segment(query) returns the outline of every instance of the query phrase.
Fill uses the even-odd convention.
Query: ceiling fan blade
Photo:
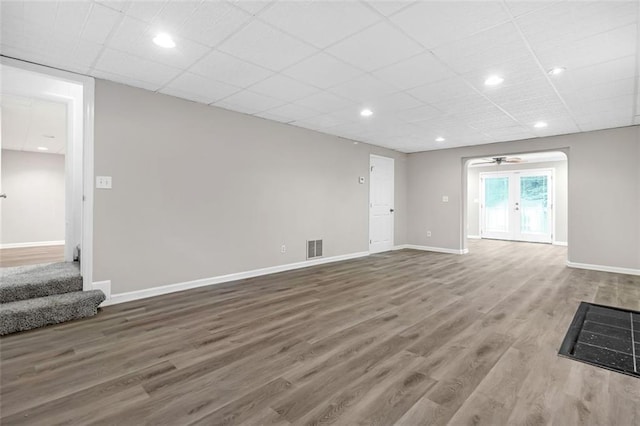
[[[514,158],[509,158],[505,160],[503,160],[503,162],[512,163],[520,163],[524,161],[522,159],[517,157],[512,157]]]

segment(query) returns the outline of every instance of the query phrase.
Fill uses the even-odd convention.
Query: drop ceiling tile
[[[124,17],[119,27],[113,35],[108,43],[108,47],[117,50],[152,61],[182,69],[186,69],[198,60],[208,51],[207,47],[183,38],[173,37],[176,43],[176,47],[172,49],[166,49],[158,46],[153,43],[153,38],[156,34],[152,27],[143,22],[132,18]]]
[[[24,20],[39,25],[44,30],[52,30],[54,27],[57,10],[58,2],[50,1],[52,2],[24,2],[23,12],[24,14]],[[2,6],[4,11],[4,3],[3,1]]]
[[[483,92],[489,99],[499,105],[508,105],[514,103],[520,103],[532,100],[544,98],[554,98],[558,101],[560,101],[551,85],[546,78],[541,77],[536,79],[531,79],[522,83],[516,84],[512,84],[491,88],[486,88]]]
[[[429,52],[425,52],[400,62],[373,72],[376,77],[403,90],[409,89],[429,83],[454,77],[455,75],[448,69]]]
[[[571,91],[565,91],[561,92],[564,99],[570,104],[578,105],[603,99],[614,98],[631,95],[635,94],[636,78],[627,78],[618,80],[608,81],[583,87],[577,90]]]
[[[174,78],[180,73],[179,69],[155,62],[112,49],[106,49],[103,53],[96,64],[95,69],[109,73],[126,76],[134,81],[130,84],[135,86],[135,81],[143,81],[147,83],[151,86],[162,86]]]
[[[95,3],[92,8],[81,36],[84,39],[103,45],[116,24],[122,19],[123,15],[109,8],[96,3]]]
[[[637,44],[637,24],[630,25],[582,39],[548,47],[544,44],[532,44],[533,49],[545,69],[550,69],[556,66],[564,66],[569,70],[606,62],[636,54]]]
[[[415,122],[419,122],[430,121],[442,116],[443,114],[441,111],[429,105],[423,105],[418,107],[402,111],[396,112],[396,117],[404,121],[411,123]]]
[[[190,68],[190,71],[199,75],[229,84],[245,88],[274,74],[274,72],[218,51],[213,51]]]
[[[379,13],[387,17],[392,15],[414,2],[414,0],[366,0],[365,3],[372,7]]]
[[[98,70],[99,69],[94,69],[91,73],[92,76],[96,78],[110,81],[127,85],[151,91],[156,91],[163,85],[160,83],[152,83],[145,81],[134,79],[128,76],[124,76],[116,73]]]
[[[509,16],[500,2],[416,2],[411,6],[394,15],[390,19],[410,36],[429,49],[441,46],[449,42],[463,38],[508,20]]]
[[[374,99],[368,102],[367,106],[375,112],[379,114],[384,112],[387,116],[396,111],[401,111],[422,106],[424,104],[415,98],[403,92],[400,92]]]
[[[560,1],[534,12],[518,18],[517,22],[528,41],[537,49],[545,49],[583,39],[624,26],[635,23],[637,19],[637,2],[631,1],[593,1],[589,2],[577,1]]]
[[[228,97],[214,105],[224,108],[249,114],[253,114],[267,110],[285,104],[282,101],[260,94],[248,90],[244,90]]]
[[[395,63],[420,53],[423,49],[414,41],[410,39],[386,22],[381,22],[358,33],[328,48],[327,52],[352,65],[369,72]]]
[[[288,103],[320,91],[316,88],[299,82],[291,78],[278,74],[276,74],[251,86],[250,90],[257,93],[263,94],[275,99],[279,99]]]
[[[73,37],[78,37],[82,32],[92,7],[91,3],[79,2],[63,2],[58,3],[57,12],[55,16],[54,33],[63,34]]]
[[[257,114],[256,115],[264,118],[275,119],[282,122],[289,123],[295,121],[299,121],[320,115],[318,112],[295,104],[286,104],[281,106],[267,110]]]
[[[198,8],[198,2],[188,1],[181,1],[177,2],[173,1],[168,1],[162,8],[149,22],[154,32],[166,32],[173,35],[178,33],[178,31],[184,27],[187,20],[196,13],[196,9]]]
[[[294,122],[293,124],[303,127],[312,128],[316,130],[325,129],[329,129],[329,128],[350,123],[352,123],[352,120],[347,120],[341,117],[337,117],[331,114],[325,114],[317,116],[307,118]]]
[[[149,23],[160,13],[162,9],[168,2],[167,0],[155,1],[157,0],[151,0],[147,1],[131,1],[130,5],[126,12],[127,16],[133,17],[139,20]]]
[[[397,91],[394,87],[375,78],[367,74],[365,74],[357,78],[329,89],[329,91],[338,96],[352,100],[360,103],[379,98]]]
[[[298,80],[324,89],[353,79],[357,76],[363,74],[363,72],[325,53],[321,52],[294,65],[283,71],[283,73]]]
[[[181,92],[189,96],[187,98],[208,104],[221,100],[241,90],[240,88],[223,83],[208,79],[192,73],[184,73],[172,81],[160,91],[163,93],[172,94],[179,97]]]
[[[585,89],[598,84],[598,82],[608,82],[625,79],[634,78],[636,71],[636,57],[633,55],[579,68],[568,70],[562,74],[550,77],[551,82],[558,90],[561,94]]]
[[[278,71],[315,53],[316,49],[272,27],[258,21],[252,21],[251,23],[235,34],[220,46],[219,50],[263,67]]]
[[[361,3],[350,1],[335,2],[317,1],[286,1],[277,3],[259,15],[261,19],[286,32],[319,48],[324,48],[375,23],[381,19],[379,15]]]
[[[248,22],[251,18],[250,14],[228,3],[220,1],[205,1],[200,4],[195,12],[189,17],[186,20],[179,30],[179,34],[184,37],[198,42],[211,47],[216,46],[239,29]]]
[[[523,67],[530,67],[535,65],[526,45],[520,36],[515,26],[511,23],[506,23],[484,31],[433,50],[433,54],[458,73],[463,74],[478,70],[485,76],[492,72],[500,72],[500,69],[491,69],[506,63],[523,63]]]
[[[457,77],[436,82],[413,88],[406,92],[410,94],[423,102],[433,105],[437,105],[441,102],[450,100],[456,98],[471,96],[478,96],[475,90],[466,83],[463,79]]]
[[[257,15],[264,10],[272,5],[272,3],[268,1],[262,0],[252,1],[254,0],[232,0],[228,1],[235,6],[249,13],[253,16]]]
[[[100,4],[113,10],[119,12],[126,13],[130,6],[132,2],[129,0],[95,0],[95,3]]]
[[[295,103],[323,113],[330,113],[330,112],[346,108],[346,107],[354,101],[350,101],[326,91],[321,91],[296,101]]]
[[[510,0],[505,0],[505,3],[510,12],[514,17],[518,17],[544,8],[549,7],[560,0],[534,1]]]
[[[572,112],[576,116],[576,120],[580,123],[584,121],[581,117],[601,113],[610,113],[614,115],[622,115],[631,119],[633,112],[633,107],[635,99],[635,95],[626,95],[594,100],[587,102],[582,102],[579,100],[574,100],[570,98],[567,102]]]

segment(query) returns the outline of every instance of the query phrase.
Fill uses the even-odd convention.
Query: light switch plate
[[[96,188],[99,189],[112,189],[112,177],[110,176],[97,176],[96,179]]]
[[[442,202],[447,202],[449,201],[449,197],[447,196],[443,196],[442,198]]]

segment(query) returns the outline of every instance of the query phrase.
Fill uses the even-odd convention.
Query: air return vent
[[[318,257],[322,257],[323,253],[323,240],[308,240],[307,243],[307,259],[317,258]]]

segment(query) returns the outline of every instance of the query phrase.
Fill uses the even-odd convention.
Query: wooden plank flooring
[[[580,301],[590,301],[640,310],[640,277],[565,268],[566,248],[556,246],[483,240],[470,242],[470,254],[462,256],[404,250],[188,291],[104,308],[97,317],[1,338],[1,424],[6,425],[102,424],[107,425],[186,424],[301,425],[333,424],[354,425],[456,425],[473,424],[640,425],[640,380],[559,357],[556,353]]]
[[[64,245],[60,245],[56,246],[29,247],[21,248],[0,249],[0,267],[10,267],[45,263],[60,262],[64,262]]]

